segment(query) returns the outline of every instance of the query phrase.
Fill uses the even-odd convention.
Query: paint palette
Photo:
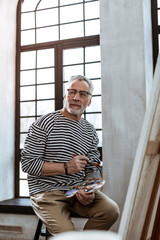
[[[73,187],[69,190],[68,190],[65,195],[68,199],[69,198],[75,195],[79,190],[84,190],[87,194],[88,192],[88,194],[96,191],[101,189],[104,184],[105,184],[105,180],[104,180],[101,178],[96,178],[94,179],[89,179],[83,182],[81,185]]]

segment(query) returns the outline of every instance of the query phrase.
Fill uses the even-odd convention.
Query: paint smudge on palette
[[[88,194],[96,191],[101,189],[105,183],[105,180],[101,178],[96,178],[92,179],[89,179],[83,182],[81,185],[73,187],[69,190],[65,192],[67,193],[64,195],[68,198],[69,198],[75,195],[79,190],[84,190],[87,194],[88,192]]]

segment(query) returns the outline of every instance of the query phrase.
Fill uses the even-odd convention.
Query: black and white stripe
[[[87,178],[93,177],[99,177],[99,170],[95,167],[88,164],[87,165],[84,170],[76,174],[64,175],[49,176],[41,177],[41,171],[42,167],[45,161],[58,162],[66,162],[70,160],[74,155],[84,155],[89,158],[90,161],[99,162],[99,153],[97,149],[98,142],[98,138],[95,129],[92,124],[82,118],[78,121],[69,119],[63,116],[59,110],[41,117],[33,123],[29,129],[27,137],[25,143],[24,148],[21,153],[22,170],[28,174],[28,178],[29,190],[30,194],[46,191],[50,191],[56,189],[63,190],[67,190],[71,187],[82,182]]]

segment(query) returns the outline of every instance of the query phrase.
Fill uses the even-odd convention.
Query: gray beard
[[[78,110],[74,110],[72,109],[68,106],[66,106],[67,111],[71,114],[75,115],[79,115],[83,114],[83,110],[82,109]]]

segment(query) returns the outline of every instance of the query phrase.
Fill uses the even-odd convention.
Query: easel
[[[121,221],[119,230],[119,234],[122,236],[122,240],[160,240],[160,56],[159,56],[154,76],[153,84],[147,109],[144,119],[140,136],[137,150],[134,162],[130,181],[125,203]]]

